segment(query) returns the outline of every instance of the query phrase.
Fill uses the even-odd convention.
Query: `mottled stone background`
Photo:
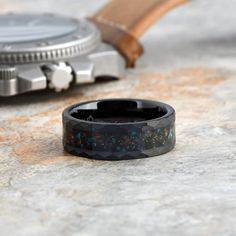
[[[127,77],[117,81],[98,83],[93,85],[79,86],[61,94],[46,92],[33,93],[13,98],[0,99],[0,235],[20,236],[59,235],[65,236],[70,235],[159,235],[236,236],[236,57],[236,2],[232,0],[196,0],[170,13],[149,30],[142,39],[146,52],[138,62],[136,68],[127,72]],[[148,159],[116,162],[94,161],[83,158],[76,158],[63,152],[61,141],[61,112],[67,105],[84,100],[111,97],[135,97],[160,100],[169,103],[175,107],[177,112],[177,145],[175,150],[165,155]],[[0,0],[0,12],[19,11],[54,12],[77,17],[82,17],[93,14],[105,1],[81,0],[44,0],[40,1],[20,0]]]

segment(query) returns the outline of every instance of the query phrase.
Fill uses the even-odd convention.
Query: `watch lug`
[[[46,77],[38,66],[38,69],[37,67],[35,68],[27,71],[23,71],[18,75],[19,83],[19,93],[22,93],[30,91],[45,89],[47,86],[47,81]]]
[[[119,78],[123,77],[125,74],[126,62],[124,58],[120,55],[118,51],[108,44],[102,43],[100,47],[94,52],[88,55],[89,59],[93,62],[95,67],[94,71],[94,75],[95,77],[104,76],[109,76]]]
[[[83,59],[85,60],[74,60],[68,61],[68,63],[72,68],[75,74],[75,83],[78,84],[89,83],[93,83],[95,80],[94,73],[94,69],[95,67],[93,62],[86,60],[86,58]]]

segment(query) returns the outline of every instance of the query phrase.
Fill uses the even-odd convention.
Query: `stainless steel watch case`
[[[94,82],[96,77],[104,76],[117,77],[123,77],[125,69],[125,59],[111,46],[102,42],[100,38],[100,33],[94,24],[85,20],[70,19],[53,15],[23,15],[9,14],[0,16],[0,24],[4,24],[4,20],[14,25],[14,19],[20,20],[26,18],[27,23],[30,31],[33,23],[42,20],[49,24],[52,22],[62,22],[69,21],[78,26],[71,32],[54,37],[37,38],[37,32],[35,32],[36,36],[30,34],[26,35],[19,33],[21,37],[30,37],[28,41],[17,42],[11,41],[13,37],[9,38],[9,33],[7,30],[8,25],[5,26],[6,32],[5,39],[3,29],[2,43],[0,35],[0,96],[11,96],[31,91],[49,88],[59,91],[66,89],[73,83],[77,84],[90,83]],[[48,30],[50,36],[50,27]]]

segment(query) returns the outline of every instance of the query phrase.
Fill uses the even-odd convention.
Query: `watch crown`
[[[65,63],[62,63],[62,62],[58,64],[48,65],[46,66],[45,71],[47,78],[49,82],[48,86],[52,89],[55,89],[56,92],[60,92],[60,91],[68,89],[71,82],[72,82],[73,78],[72,72],[72,68]]]
[[[0,80],[9,80],[15,78],[16,78],[17,74],[17,70],[16,68],[11,66],[3,65],[4,66],[0,66]]]

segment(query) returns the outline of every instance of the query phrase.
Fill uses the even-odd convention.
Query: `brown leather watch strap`
[[[187,2],[189,0],[112,0],[94,16],[89,19],[97,25],[101,31],[103,40],[117,48],[120,52],[127,60],[127,65],[130,67],[134,66],[134,64],[138,57],[142,54],[143,50],[142,46],[139,44],[138,39],[153,23],[168,11],[174,7],[183,3]]]

